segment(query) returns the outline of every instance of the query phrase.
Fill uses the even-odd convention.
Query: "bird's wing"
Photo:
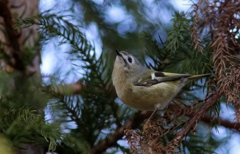
[[[159,72],[153,71],[152,73],[148,73],[152,75],[150,76],[148,76],[144,78],[139,79],[135,85],[138,86],[146,86],[146,87],[150,86],[163,82],[175,81],[180,80],[183,78],[186,78],[192,76],[188,74],[166,73],[168,72]]]

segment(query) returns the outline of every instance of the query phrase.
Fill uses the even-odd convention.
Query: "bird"
[[[120,51],[116,50],[117,55],[114,64],[112,75],[112,82],[115,89],[118,97],[123,103],[132,108],[143,111],[154,111],[158,109],[162,110],[166,108],[170,102],[181,90],[188,82],[189,80],[196,79],[209,76],[211,74],[202,74],[198,75],[182,74],[166,72],[162,72],[149,69],[141,64],[133,55],[125,51]]]

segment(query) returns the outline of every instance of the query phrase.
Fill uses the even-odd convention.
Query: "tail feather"
[[[189,79],[196,79],[209,76],[212,74],[201,74],[199,75],[192,75],[187,78]]]

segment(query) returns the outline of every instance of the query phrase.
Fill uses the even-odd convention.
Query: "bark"
[[[1,28],[0,35],[0,41],[3,43],[4,51],[8,58],[8,61],[1,61],[1,65],[3,70],[8,71],[10,66],[12,69],[16,69],[22,71],[26,74],[28,74],[35,73],[40,74],[40,58],[39,51],[34,51],[36,56],[35,57],[31,63],[25,68],[23,62],[25,61],[22,58],[23,51],[26,46],[31,47],[35,46],[35,42],[37,41],[39,37],[37,29],[37,26],[32,26],[28,28],[20,29],[14,29],[13,24],[13,20],[18,17],[20,17],[24,18],[33,16],[37,14],[38,14],[38,4],[39,0],[18,0],[20,1],[12,0],[1,0],[0,3],[0,24],[0,30]]]
[[[24,50],[26,47],[30,48],[36,46],[35,42],[36,43],[39,39],[39,35],[37,30],[37,26],[32,26],[28,28],[20,29],[15,29],[13,25],[14,19],[19,17],[24,18],[33,16],[38,14],[38,6],[39,0],[0,0],[0,42],[2,42],[2,47],[5,54],[7,58],[3,60],[1,58],[1,69],[6,72],[10,72],[15,71],[19,72],[21,75],[23,80],[27,78],[23,77],[31,74],[35,74],[33,78],[37,78],[37,82],[41,82],[40,77],[40,58],[39,49],[35,50],[30,50],[35,56],[29,64],[23,63],[25,62],[23,58]],[[22,144],[21,147],[23,149],[16,149],[15,153],[20,154],[44,154],[44,148],[33,144]],[[43,115],[43,108],[39,108],[38,112]],[[12,86],[13,85],[15,89],[14,81],[10,81]]]

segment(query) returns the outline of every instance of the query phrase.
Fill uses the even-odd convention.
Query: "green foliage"
[[[47,95],[42,95],[44,94],[39,95],[40,93],[31,81],[24,82],[21,80],[22,87],[19,87],[19,82],[13,82],[13,77],[16,78],[16,76],[3,73],[1,73],[1,82],[0,86],[1,90],[0,107],[1,108],[0,115],[0,130],[9,141],[11,141],[12,146],[19,147],[25,143],[29,143],[33,144],[36,143],[40,143],[47,146],[50,151],[54,151],[58,145],[57,140],[59,140],[61,136],[61,132],[58,125],[54,124],[48,124],[38,112],[37,110],[43,106],[44,102],[46,102]],[[18,88],[14,89],[15,86],[18,86]]]
[[[193,74],[199,74],[210,73],[212,64],[212,60],[211,51],[209,45],[209,39],[204,39],[204,44],[203,53],[194,49],[194,46],[191,37],[192,30],[190,26],[191,24],[191,20],[187,18],[186,14],[176,12],[173,18],[173,25],[172,29],[168,31],[168,35],[167,39],[164,43],[160,35],[159,38],[160,42],[156,41],[149,33],[145,33],[145,37],[147,44],[146,49],[146,53],[149,58],[154,62],[148,64],[145,60],[145,63],[149,68],[161,71],[172,72],[186,73]],[[205,131],[203,133],[199,128],[196,134],[190,133],[182,143],[180,150],[186,153],[214,153],[214,150],[226,139],[221,141],[215,139],[211,137],[213,133]],[[202,99],[199,95],[199,90],[203,89],[206,85],[199,82],[194,84],[192,83],[185,87],[183,89],[177,98],[181,100],[186,104],[190,104],[199,100]],[[211,127],[215,127],[217,129],[219,122],[220,107],[220,103],[218,101],[209,111],[209,117],[214,117],[210,124]],[[171,131],[162,138],[162,142],[166,144],[172,139]],[[204,135],[207,138],[203,138]],[[205,146],[207,142],[208,146]],[[184,119],[180,119],[180,121]],[[206,124],[202,124],[203,126]]]
[[[211,55],[210,57],[211,52],[208,45],[204,48],[204,52],[202,53],[194,49],[194,47],[191,37],[191,20],[187,19],[187,15],[184,13],[180,13],[176,12],[172,20],[173,22],[173,28],[167,31],[169,35],[164,43],[160,35],[159,38],[160,42],[153,40],[151,34],[145,33],[145,38],[147,43],[146,48],[146,55],[154,62],[149,64],[145,63],[149,68],[160,71],[171,72],[185,73],[194,74],[199,74],[210,73],[211,69]],[[191,88],[195,88],[193,90],[203,89],[201,82],[193,84],[193,83],[187,85],[184,89],[183,93],[189,97],[181,97],[182,99],[187,100],[195,101],[201,99],[190,91]]]
[[[177,53],[175,52],[180,52],[187,55],[187,51],[188,49],[187,47],[191,46],[189,42],[185,42],[186,38],[189,38],[190,31],[189,30],[189,20],[187,19],[186,18],[184,13],[180,13],[176,12],[174,18],[172,19],[173,23],[172,29],[171,30],[168,34],[166,49],[167,49],[172,52],[172,54]],[[183,50],[178,50],[181,49]]]
[[[187,154],[189,153],[194,154],[209,154],[216,153],[215,150],[216,149],[225,142],[228,138],[228,137],[216,140],[216,138],[211,128],[212,127],[210,127],[204,123],[201,123],[201,125],[198,125],[196,131],[199,133],[196,133],[190,132],[187,137],[186,137],[182,143],[182,153]]]
[[[146,50],[147,55],[152,59],[154,64],[153,68],[160,71],[166,71],[184,73],[188,72],[190,73],[194,73],[193,69],[189,69],[190,63],[193,63],[195,59],[193,61],[194,54],[198,54],[197,53],[194,49],[191,39],[188,39],[191,37],[190,24],[190,20],[187,19],[185,14],[176,12],[175,15],[172,20],[173,22],[173,27],[172,29],[167,31],[168,32],[168,36],[165,42],[163,42],[161,36],[159,36],[160,42],[155,41],[157,40],[152,40],[152,36],[150,34],[146,34],[145,36],[147,41],[148,41],[147,45]],[[199,55],[200,57],[203,55]],[[208,60],[210,61],[210,57]]]
[[[9,138],[14,146],[18,146],[22,143],[36,143],[34,142],[46,144],[46,142],[49,142],[49,150],[53,152],[56,148],[57,144],[56,139],[57,139],[62,135],[58,131],[59,126],[55,126],[52,124],[46,124],[46,122],[42,119],[40,115],[34,113],[34,110],[23,109],[15,110],[17,109],[13,109],[2,115],[1,116],[1,131],[3,131],[6,137]]]
[[[126,9],[143,25],[138,25],[136,31],[122,35],[117,32],[117,24],[109,24],[104,21],[102,10],[92,2],[88,1],[81,1],[84,12],[84,24],[75,24],[69,21],[74,19],[74,16],[69,16],[51,13],[50,10],[33,17],[24,19],[18,19],[14,22],[16,28],[23,28],[35,25],[39,25],[39,31],[42,37],[41,44],[45,43],[53,38],[58,38],[59,45],[66,44],[71,47],[66,53],[71,60],[72,65],[83,72],[78,82],[82,87],[80,94],[64,95],[60,94],[58,90],[45,87],[56,86],[64,86],[66,83],[60,80],[58,76],[50,76],[57,80],[50,82],[50,85],[42,87],[33,82],[24,84],[21,79],[17,80],[15,84],[22,86],[9,96],[8,93],[11,90],[2,88],[3,96],[0,100],[0,104],[2,108],[0,112],[0,127],[9,140],[16,146],[20,143],[29,142],[48,143],[49,150],[55,150],[60,153],[90,153],[90,150],[108,136],[117,128],[119,128],[127,122],[133,111],[118,101],[111,85],[111,67],[108,61],[112,60],[108,50],[112,48],[145,50],[148,57],[152,60],[151,64],[144,62],[148,67],[156,70],[183,73],[198,74],[210,72],[211,60],[211,55],[208,38],[205,40],[204,53],[195,50],[191,37],[191,20],[187,18],[184,13],[175,13],[172,27],[165,30],[168,36],[164,43],[160,35],[158,40],[153,37],[156,29],[157,31],[161,22],[154,23],[141,14],[139,9],[144,7],[143,2],[130,2],[120,1],[126,5]],[[212,152],[222,142],[210,137],[205,139],[202,134],[197,131],[197,135],[188,134],[179,150],[193,153],[196,149],[202,152]],[[101,39],[105,47],[102,52],[99,57],[94,47],[89,41],[84,34],[84,26],[89,24],[94,21],[99,27],[103,34]],[[47,106],[48,111],[47,114],[51,115],[52,122],[47,124],[35,111],[39,108]],[[193,85],[189,85],[184,92],[186,97],[181,97],[181,100],[186,100],[193,101],[199,99],[198,94],[189,92]],[[26,47],[23,54],[24,61],[28,64],[32,59],[34,55],[31,51],[36,49]],[[111,153],[119,151],[129,152],[127,148],[115,142],[112,149],[109,147],[106,153]],[[172,132],[160,140],[167,144],[173,137]],[[219,104],[217,104],[210,115],[219,113]],[[194,86],[202,88],[201,84]],[[81,2],[75,0],[77,5]],[[69,131],[69,133],[62,133],[65,131]],[[144,27],[147,27],[143,33]],[[210,132],[207,136],[211,136]]]
[[[38,24],[40,32],[48,39],[55,37],[59,37],[61,44],[67,43],[71,46],[71,50],[67,52],[71,58],[73,64],[84,70],[83,77],[78,81],[84,86],[85,84],[87,88],[81,91],[81,96],[77,95],[69,96],[61,96],[57,92],[49,90],[43,92],[51,94],[52,100],[49,104],[51,113],[57,123],[61,122],[62,124],[67,125],[67,122],[71,121],[76,124],[76,128],[71,129],[71,134],[66,135],[69,136],[62,141],[65,148],[72,148],[75,153],[81,152],[86,154],[89,149],[107,136],[101,131],[105,129],[107,130],[115,125],[121,126],[124,118],[126,118],[126,114],[119,112],[120,108],[114,101],[115,96],[112,95],[113,89],[109,86],[111,79],[110,73],[105,71],[107,67],[107,63],[103,59],[103,54],[96,58],[96,53],[79,28],[76,26],[63,19],[64,17],[51,14],[37,16],[37,17],[25,19],[18,19],[16,22],[16,26],[27,27],[34,24]],[[50,83],[55,86],[59,81],[56,83]],[[77,141],[73,144],[69,141]],[[79,60],[82,64],[78,65]],[[116,110],[119,114],[115,114]]]

